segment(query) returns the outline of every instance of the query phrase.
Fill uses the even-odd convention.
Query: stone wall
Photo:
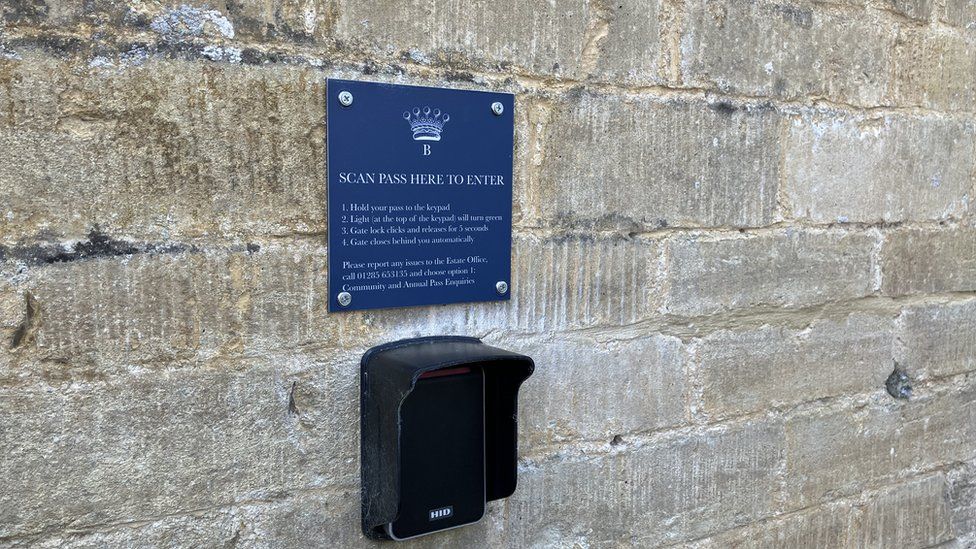
[[[407,546],[973,547],[976,541],[976,5],[970,0],[492,0],[186,0],[11,0],[0,9],[0,546],[83,547],[125,546],[360,547],[358,462],[358,359],[366,348],[392,339],[433,334],[466,334],[533,356],[539,367],[522,391],[520,488],[512,499],[492,504],[484,522]],[[325,83],[329,76],[510,92],[517,94],[512,302],[327,314]],[[885,383],[897,368],[913,388],[908,400],[890,396]]]

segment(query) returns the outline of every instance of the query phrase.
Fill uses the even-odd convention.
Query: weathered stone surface
[[[618,83],[641,84],[654,84],[666,81],[672,54],[670,50],[668,19],[669,6],[657,0],[622,0],[615,2],[595,2],[594,14],[583,52],[583,68],[596,79]]]
[[[84,355],[97,359],[123,358],[126,362],[195,358],[315,344],[324,340],[354,342],[362,329],[358,315],[327,316],[326,250],[323,245],[313,243],[291,244],[265,243],[199,252],[189,248],[181,251],[141,253],[129,256],[97,257],[30,267],[19,285],[37,299],[43,314],[37,330],[36,347],[43,357],[61,360]]]
[[[867,19],[820,9],[806,2],[797,5],[757,0],[726,0],[716,1],[696,0],[688,4],[688,29],[682,41],[682,74],[686,85],[697,87],[716,87],[725,91],[788,98],[812,96],[827,97],[837,101],[862,105],[874,105],[880,102],[889,88],[891,57],[894,35],[889,26]]]
[[[976,1],[972,0],[946,0],[945,5],[945,12],[941,19],[946,23],[972,30],[976,29]]]
[[[230,39],[235,38],[236,34],[233,24],[220,10],[210,9],[209,5],[201,2],[200,7],[184,3],[179,5],[163,6],[152,6],[158,9],[143,11],[142,15],[145,21],[151,19],[148,26],[153,31],[159,34],[165,41],[175,41],[198,37],[203,37],[211,40]]]
[[[505,67],[512,65],[543,74],[574,76],[580,75],[584,35],[591,16],[588,3],[581,0],[553,3],[540,1],[502,0],[475,6],[462,0],[409,1],[379,6],[352,0],[341,0],[339,4],[335,35],[341,42],[378,56],[407,57],[423,63],[465,61]]]
[[[649,239],[595,236],[565,236],[543,237],[517,233],[514,238],[511,290],[512,300],[508,303],[485,303],[454,306],[384,310],[364,314],[372,329],[393,339],[443,333],[487,334],[495,330],[522,332],[541,332],[585,327],[629,325],[653,316],[652,300],[658,290],[654,272],[661,251],[658,242]]]
[[[947,304],[936,304],[913,307],[904,310],[898,320],[899,328],[898,332],[899,350],[898,362],[909,371],[927,378],[949,376],[976,370],[976,301],[969,300],[963,302]]]
[[[351,489],[341,492],[302,492],[287,499],[255,502],[166,517],[145,524],[129,525],[89,532],[58,535],[41,539],[34,543],[12,543],[13,548],[26,547],[80,549],[110,547],[144,548],[169,547],[213,547],[224,546],[272,548],[376,547],[376,543],[367,540],[359,533],[360,503],[358,490]],[[499,527],[498,505],[490,503],[485,519],[476,525],[402,543],[397,546],[407,548],[498,547],[505,534]]]
[[[523,225],[522,220],[527,204],[525,204],[525,187],[533,169],[537,168],[536,164],[539,160],[539,151],[535,150],[538,142],[538,130],[541,125],[539,119],[530,116],[533,112],[532,106],[535,97],[530,94],[516,94],[513,114],[514,134],[513,183],[513,202],[512,221],[515,228]]]
[[[518,2],[302,0],[13,0],[0,10],[0,547],[374,547],[359,534],[357,364],[365,348],[402,337],[463,333],[535,357],[538,368],[521,395],[521,483],[512,499],[491,505],[486,521],[406,546],[500,547],[696,545],[700,547],[976,547],[974,468],[976,431],[975,355],[976,199],[973,195],[976,40],[972,1],[587,0]],[[324,79],[330,76],[517,91],[512,301],[328,314]],[[891,399],[882,387],[894,357],[916,388],[909,401]]]
[[[301,43],[328,39],[334,11],[331,0],[171,0],[160,2],[143,2],[136,0],[17,0],[0,6],[0,17],[10,26],[39,26],[63,29],[81,25],[96,25],[116,31],[147,30],[156,34],[160,40],[173,42],[198,38],[221,41],[236,39],[240,41],[288,41]]]
[[[895,477],[903,471],[928,469],[943,464],[969,459],[976,455],[976,386],[971,383],[956,390],[922,396],[905,404],[896,404],[885,394],[864,409],[846,408],[831,412],[818,410],[792,418],[786,425],[786,440],[787,487],[792,507],[804,507],[828,497],[855,493],[863,488]]]
[[[946,478],[941,474],[937,474],[883,490],[872,499],[865,509],[861,522],[857,547],[930,547],[953,539],[949,510],[946,503]]]
[[[877,239],[871,234],[854,232],[788,230],[745,236],[712,238],[696,236],[676,237],[668,241],[665,252],[665,266],[664,311],[673,314],[687,316],[703,315],[727,310],[762,306],[785,307],[802,307],[824,302],[857,298],[870,294],[873,289],[873,251]]]
[[[709,430],[699,434],[667,438],[639,448],[628,448],[606,455],[559,458],[525,467],[521,472],[519,489],[507,503],[505,526],[511,546],[554,546],[575,544],[605,546],[628,543],[640,546],[666,544],[703,536],[755,520],[770,513],[775,506],[776,475],[783,453],[781,426],[773,424],[751,424],[741,427]]]
[[[263,498],[292,490],[330,486],[352,486],[357,480],[358,370],[353,362],[336,365],[302,355],[278,355],[272,359],[148,368],[118,366],[121,371],[110,375],[98,370],[79,371],[76,364],[48,363],[24,371],[17,386],[0,386],[0,409],[4,409],[4,422],[0,437],[0,475],[5,481],[0,496],[0,538],[45,530],[136,521],[179,512]]]
[[[976,229],[961,228],[953,230],[935,230],[913,229],[896,231],[886,235],[882,251],[881,265],[883,294],[895,296],[924,293],[953,292],[963,292],[976,290]]]
[[[960,539],[960,545],[964,546],[971,545],[976,545],[976,461],[971,461],[953,469],[947,474],[949,485],[947,501],[951,511],[953,531]]]
[[[809,511],[805,511],[769,520],[759,524],[739,528],[689,545],[695,549],[811,549],[850,547],[850,529],[854,514],[852,506],[849,501],[821,506]]]
[[[280,234],[325,231],[324,81],[309,69],[187,62],[153,61],[120,69],[90,67],[26,52],[21,60],[0,59],[0,165],[1,216],[5,219],[0,240],[9,243],[41,234],[80,238],[96,225],[108,233],[148,239],[224,235]]]
[[[104,547],[214,546],[234,543],[241,547],[363,547],[375,545],[360,537],[358,528],[359,510],[358,493],[351,490],[337,493],[302,493],[286,499],[236,505],[183,515],[168,516],[143,524],[114,527],[41,538],[31,543],[14,541],[10,547],[65,547],[73,549]],[[869,504],[861,510],[847,500],[733,530],[687,545],[696,549],[728,548],[743,549],[850,547],[921,547],[949,539],[947,506],[943,493],[946,489],[944,477],[938,473],[870,495]],[[490,504],[486,518],[477,525],[404,543],[404,547],[480,547],[519,546],[517,540],[509,541],[504,525],[505,512],[511,510],[503,504]],[[536,546],[562,539],[559,532],[553,530],[548,537],[529,541],[529,545]],[[567,535],[565,540],[592,541],[593,537]],[[656,540],[641,540],[641,546],[657,546]],[[949,505],[955,496],[950,492]]]
[[[565,337],[517,342],[496,342],[506,348],[514,348],[532,357],[538,366],[533,376],[523,384],[520,395],[520,423],[522,452],[532,454],[535,447],[577,439],[603,439],[609,443],[617,435],[654,430],[683,423],[686,418],[686,393],[685,372],[687,356],[679,339],[667,336],[653,335],[639,337],[631,340],[601,342]]]
[[[891,115],[878,118],[851,117],[835,113],[808,113],[793,119],[786,144],[784,176],[786,192],[794,216],[821,223],[842,222],[889,222],[959,218],[965,213],[971,200],[976,128],[972,123],[940,118],[921,118]],[[918,143],[929,144],[924,154],[919,154]]]
[[[83,2],[76,0],[15,0],[4,3],[0,8],[0,17],[7,26],[24,25],[54,26],[72,24],[84,20],[87,16],[94,20],[97,15],[101,21],[106,21],[105,16],[112,14],[112,20],[119,20],[125,11],[121,3],[103,0],[95,0],[87,2]]]
[[[4,279],[0,278],[0,355],[9,348],[14,346],[14,335],[25,320],[26,309],[25,304],[25,297]]]
[[[833,396],[874,391],[882,387],[892,368],[893,322],[885,317],[863,314],[855,314],[843,319],[823,319],[814,321],[803,330],[765,325],[757,329],[720,331],[703,338],[697,348],[698,371],[703,384],[702,409],[710,415],[719,417],[750,412],[778,405],[788,405]]]
[[[939,109],[970,110],[976,93],[976,57],[972,54],[976,43],[971,37],[935,31],[926,26],[893,26],[816,7],[812,4],[787,5],[759,0],[725,0],[718,2],[698,0],[689,7],[689,29],[682,42],[682,73],[686,85],[698,87],[714,86],[725,91],[792,99],[813,96],[861,106],[892,104],[925,106]],[[929,1],[916,2],[895,0],[889,5],[908,17],[926,19],[933,6]],[[955,15],[959,10],[953,6],[950,11]]]
[[[933,0],[883,0],[883,5],[894,12],[914,20],[922,22],[927,22],[932,15],[934,4]]]
[[[301,43],[327,40],[334,16],[334,8],[330,0],[185,0],[165,2],[160,5],[129,0],[128,20],[148,21],[150,29],[158,33],[165,40],[178,40],[194,36],[200,22],[205,23],[200,31],[216,38],[234,38],[240,41],[292,41]]]
[[[26,349],[32,348],[36,342],[37,333],[42,317],[42,312],[37,301],[31,293],[20,291],[0,277],[0,386],[15,377],[10,367]]]
[[[659,244],[654,240],[595,237],[557,237],[541,239],[524,235],[518,239],[513,258],[513,282],[521,286],[514,290],[510,313],[516,325],[539,326],[542,330],[560,327],[630,324],[652,315],[650,304],[656,290],[653,266],[658,262]]]
[[[192,248],[135,252],[130,256],[77,258],[64,263],[30,264],[12,293],[7,330],[15,330],[23,318],[24,304],[21,292],[30,291],[44,312],[31,347],[42,357],[59,360],[82,356],[104,363],[121,357],[128,362],[145,362],[258,353],[270,350],[322,345],[323,341],[363,350],[378,338],[393,339],[438,333],[485,334],[497,329],[531,332],[571,326],[620,325],[635,322],[653,313],[649,304],[654,291],[653,266],[657,261],[657,244],[643,240],[573,238],[543,239],[524,237],[516,238],[512,302],[328,315],[327,252],[323,245],[310,242],[283,244],[268,242],[201,251]],[[17,266],[9,263],[0,272],[9,272]],[[541,298],[559,293],[561,299]]]
[[[895,86],[892,94],[895,102],[902,105],[919,105],[933,109],[972,112],[976,101],[976,37],[970,33],[934,32],[927,27],[906,27],[899,31],[893,54],[896,60],[893,69],[895,76]]]
[[[680,226],[760,226],[773,221],[780,152],[779,132],[781,117],[773,109],[696,101],[664,101],[639,97],[604,96],[585,93],[550,106],[552,116],[543,142],[544,156],[536,179],[528,181],[530,211],[523,212],[541,224],[561,226],[602,226],[623,229]]]

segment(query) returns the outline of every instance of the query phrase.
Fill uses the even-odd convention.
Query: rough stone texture
[[[949,24],[961,27],[970,30],[976,29],[976,1],[972,0],[946,0],[945,5],[945,13],[941,19]]]
[[[230,353],[255,353],[291,347],[353,344],[358,350],[363,334],[380,333],[385,337],[412,337],[434,333],[483,333],[504,327],[517,331],[533,331],[566,327],[632,323],[651,315],[652,269],[657,260],[656,243],[641,240],[576,238],[542,239],[517,238],[511,304],[501,306],[473,305],[470,310],[443,307],[327,316],[327,250],[322,242],[301,240],[288,245],[264,242],[203,251],[182,245],[160,253],[128,243],[118,244],[132,255],[93,257],[44,265],[54,257],[49,249],[34,246],[14,250],[27,259],[26,278],[16,287],[30,292],[41,302],[44,321],[36,327],[36,351],[45,358],[64,361],[77,355],[107,361],[121,355],[128,362],[148,362],[163,359],[207,358]],[[24,311],[23,297],[11,290],[5,324],[12,330],[21,323]],[[556,291],[564,293],[560,300],[538,298]]]
[[[83,19],[86,14],[82,2],[67,0],[36,1],[32,0],[15,0],[5,3],[0,9],[0,16],[6,25],[38,25],[51,26],[75,23]],[[88,13],[93,14],[97,12],[103,15],[106,10],[110,10],[112,2],[95,1],[90,3],[98,5]],[[116,18],[122,15],[123,11],[117,8],[113,12]]]
[[[80,363],[45,362],[26,369],[0,388],[0,403],[5,413],[0,448],[5,457],[0,466],[5,489],[0,492],[0,538],[68,527],[75,528],[136,520],[264,497],[301,488],[334,485],[350,485],[358,479],[358,403],[348,395],[357,394],[358,371],[353,363],[331,364],[303,355],[280,355],[275,358],[206,364],[175,364],[153,368],[128,367],[100,368]]]
[[[654,335],[625,341],[600,342],[564,338],[534,342],[511,342],[510,346],[517,346],[540,364],[564,365],[562,368],[542,368],[522,386],[523,406],[520,412],[520,425],[523,437],[522,448],[531,453],[534,447],[547,443],[556,443],[579,438],[592,439],[601,438],[610,443],[615,436],[679,425],[685,420],[686,396],[685,373],[687,356],[679,339],[673,337]]]
[[[785,188],[794,216],[820,223],[841,222],[890,222],[960,218],[974,199],[971,195],[976,145],[976,128],[972,123],[941,119],[888,116],[880,118],[852,118],[836,113],[808,113],[792,121],[786,147]],[[932,144],[925,154],[914,154],[919,142]]]
[[[13,0],[0,9],[0,547],[374,547],[359,534],[358,360],[368,347],[403,337],[460,333],[534,356],[538,367],[521,396],[520,487],[512,499],[491,504],[486,520],[406,547],[976,547],[976,380],[974,366],[976,272],[975,11],[971,0],[734,0],[408,1],[308,0]],[[328,314],[324,79],[331,77],[512,92],[516,94],[512,301]],[[894,400],[883,388],[896,363],[915,390],[911,398]]]
[[[756,226],[768,224],[773,218],[779,167],[779,123],[781,119],[772,109],[717,103],[673,101],[584,94],[569,101],[545,106],[550,116],[541,166],[528,185],[530,215],[544,225],[567,226],[592,225],[625,229],[677,226]]]
[[[697,362],[703,387],[702,410],[712,416],[734,415],[785,404],[792,404],[839,395],[874,391],[882,387],[892,368],[892,322],[888,318],[858,314],[839,320],[817,320],[802,329],[768,326],[746,330],[723,330],[705,337],[697,347]]]
[[[927,22],[932,15],[934,4],[934,0],[884,0],[883,5],[896,13],[920,22]]]
[[[135,0],[17,0],[5,3],[0,14],[7,25],[16,26],[36,25],[47,26],[115,25],[134,30],[149,30],[159,35],[162,40],[176,41],[203,36],[209,38],[233,38],[258,41],[292,41],[301,43],[328,39],[334,11],[332,0],[169,0],[161,2],[143,2]]]
[[[850,547],[850,531],[853,518],[853,511],[850,502],[830,504],[806,511],[771,520],[766,522],[737,529],[689,545],[695,549],[778,549],[782,548],[801,549],[821,549],[827,547]]]
[[[5,223],[0,242],[32,237],[39,232],[57,237],[80,238],[95,224],[107,233],[147,239],[226,235],[281,234],[323,231],[325,227],[324,98],[324,82],[312,71],[287,67],[254,68],[229,65],[153,61],[117,70],[55,60],[43,55],[25,54],[22,61],[0,59],[0,156],[0,191],[5,197],[0,206]]]
[[[645,319],[654,314],[650,306],[656,286],[654,271],[660,247],[656,241],[641,239],[574,237],[543,239],[527,236],[518,240],[513,255],[513,284],[518,286],[513,291],[514,300],[507,310],[512,324],[538,330],[543,330],[600,325],[626,325]]]
[[[669,73],[670,58],[669,27],[661,24],[668,14],[668,3],[657,0],[624,0],[613,2],[594,2],[594,16],[590,26],[583,54],[583,68],[595,78],[609,82],[641,84],[653,84],[665,81]]]
[[[32,544],[14,541],[12,548],[28,547],[81,549],[111,547],[143,548],[168,547],[221,547],[225,546],[310,548],[327,547],[357,548],[376,547],[376,543],[365,540],[355,528],[338,527],[358,524],[360,505],[358,490],[351,488],[342,492],[305,492],[282,499],[274,498],[237,505],[210,509],[188,515],[164,517],[143,524],[127,525],[88,533],[57,535]],[[453,530],[437,536],[403,542],[397,547],[414,548],[449,548],[477,544],[496,546],[504,539],[502,529],[498,527],[498,507],[491,503],[486,518],[480,523],[466,528]]]
[[[593,544],[610,545],[628,542],[640,546],[682,541],[747,522],[770,512],[774,507],[775,473],[783,454],[781,427],[769,424],[752,424],[727,430],[707,431],[699,435],[656,440],[646,446],[604,455],[562,459],[532,465],[521,472],[519,491],[508,501],[507,524],[512,547],[570,545],[584,538]]]
[[[864,15],[854,17],[815,9],[811,3],[789,4],[759,0],[695,0],[688,5],[688,30],[682,40],[682,74],[686,84],[694,86],[715,86],[722,90],[753,95],[799,98],[809,96],[821,96],[845,103],[872,105],[883,99],[890,85],[891,50],[896,36],[889,26],[879,24]]]
[[[924,293],[957,292],[971,292],[976,290],[976,230],[967,228],[954,230],[911,230],[897,231],[887,235],[882,252],[881,268],[883,277],[882,290],[885,294],[894,296]]]
[[[352,0],[339,0],[339,14],[335,31],[337,39],[380,56],[408,57],[422,63],[450,62],[464,60],[493,65],[522,67],[533,72],[557,75],[579,76],[582,69],[584,35],[591,16],[589,4],[581,0],[561,2],[502,0],[474,8],[463,0],[414,0],[378,5]]]
[[[914,307],[904,310],[900,316],[898,336],[900,351],[897,361],[905,368],[924,377],[939,377],[955,375],[976,370],[976,301],[971,300],[953,304],[938,304]]]
[[[14,343],[15,337],[20,332],[18,345],[24,342],[26,334],[22,333],[21,327],[24,323],[26,314],[26,298],[3,279],[0,283],[0,343],[0,362],[10,350],[16,347]]]
[[[930,547],[953,539],[949,511],[946,500],[946,479],[942,474],[938,474],[923,479],[887,489],[876,495],[866,507],[861,522],[861,531],[857,543],[857,547]]]
[[[308,345],[358,332],[356,317],[346,317],[330,322],[313,322],[305,320],[325,315],[328,296],[316,289],[326,287],[326,249],[320,242],[284,246],[273,243],[211,250],[207,252],[189,250],[170,253],[146,253],[127,256],[92,258],[29,268],[29,280],[21,285],[42,303],[43,322],[37,328],[36,348],[43,358],[65,360],[80,356],[111,359],[122,354],[126,361],[153,361],[164,359],[206,358],[219,354]]]
[[[329,39],[335,11],[333,0],[214,0],[168,1],[159,6],[148,3],[128,0],[129,8],[128,19],[150,20],[150,28],[157,30],[159,21],[191,19],[201,12],[217,20],[223,19],[233,31],[233,37],[244,40],[306,43],[312,41],[324,41]],[[155,28],[151,23],[158,23]]]
[[[951,111],[958,110],[972,112],[976,101],[976,38],[971,33],[939,32],[926,32],[921,29],[907,27],[899,33],[893,52],[897,60],[894,64],[895,84],[892,95],[898,104],[919,105],[930,108]]]
[[[892,25],[864,14],[853,18],[847,13],[818,9],[814,3],[786,4],[761,0],[697,0],[688,7],[688,31],[681,40],[681,72],[686,85],[713,87],[729,92],[794,99],[809,97],[825,97],[836,102],[866,107],[888,104],[922,106],[939,109],[971,111],[976,92],[976,41],[971,36],[932,30],[914,25]],[[910,18],[927,19],[934,4],[930,1],[892,1],[887,3],[892,10]],[[966,6],[956,7],[949,2],[946,12],[955,24],[968,24]]]
[[[803,506],[822,501],[825,497],[855,493],[859,490],[898,476],[902,471],[931,469],[936,466],[973,458],[976,453],[971,442],[976,433],[976,386],[971,381],[957,391],[923,396],[902,405],[891,404],[890,396],[880,396],[883,402],[874,401],[864,409],[845,408],[832,412],[820,411],[799,415],[786,424],[787,447],[786,454],[788,492],[794,505]]]
[[[734,309],[763,306],[784,307],[802,307],[834,300],[852,299],[871,294],[873,286],[873,253],[876,237],[866,233],[787,231],[731,238],[677,237],[667,243],[664,309],[671,314],[690,316],[709,314]]]
[[[951,470],[948,474],[949,485],[948,496],[948,503],[951,509],[953,530],[960,539],[960,546],[976,545],[976,461],[971,461]]]

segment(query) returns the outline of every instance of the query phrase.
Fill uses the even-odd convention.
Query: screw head
[[[344,90],[339,92],[338,97],[339,102],[342,106],[346,107],[350,106],[353,102],[353,97],[352,93],[346,90]]]
[[[504,105],[500,102],[493,102],[491,105],[491,110],[496,116],[500,116],[504,111]]]
[[[344,307],[349,306],[352,300],[352,295],[348,292],[342,292],[338,294],[337,298],[338,304]]]
[[[499,295],[504,295],[509,291],[509,286],[507,282],[503,281],[498,281],[495,286],[496,290]]]

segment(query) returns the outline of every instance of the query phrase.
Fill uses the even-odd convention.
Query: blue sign
[[[327,86],[327,115],[330,311],[341,311],[478,301],[500,301],[509,299],[511,260],[512,191],[514,97],[510,94],[419,87],[330,79]]]

